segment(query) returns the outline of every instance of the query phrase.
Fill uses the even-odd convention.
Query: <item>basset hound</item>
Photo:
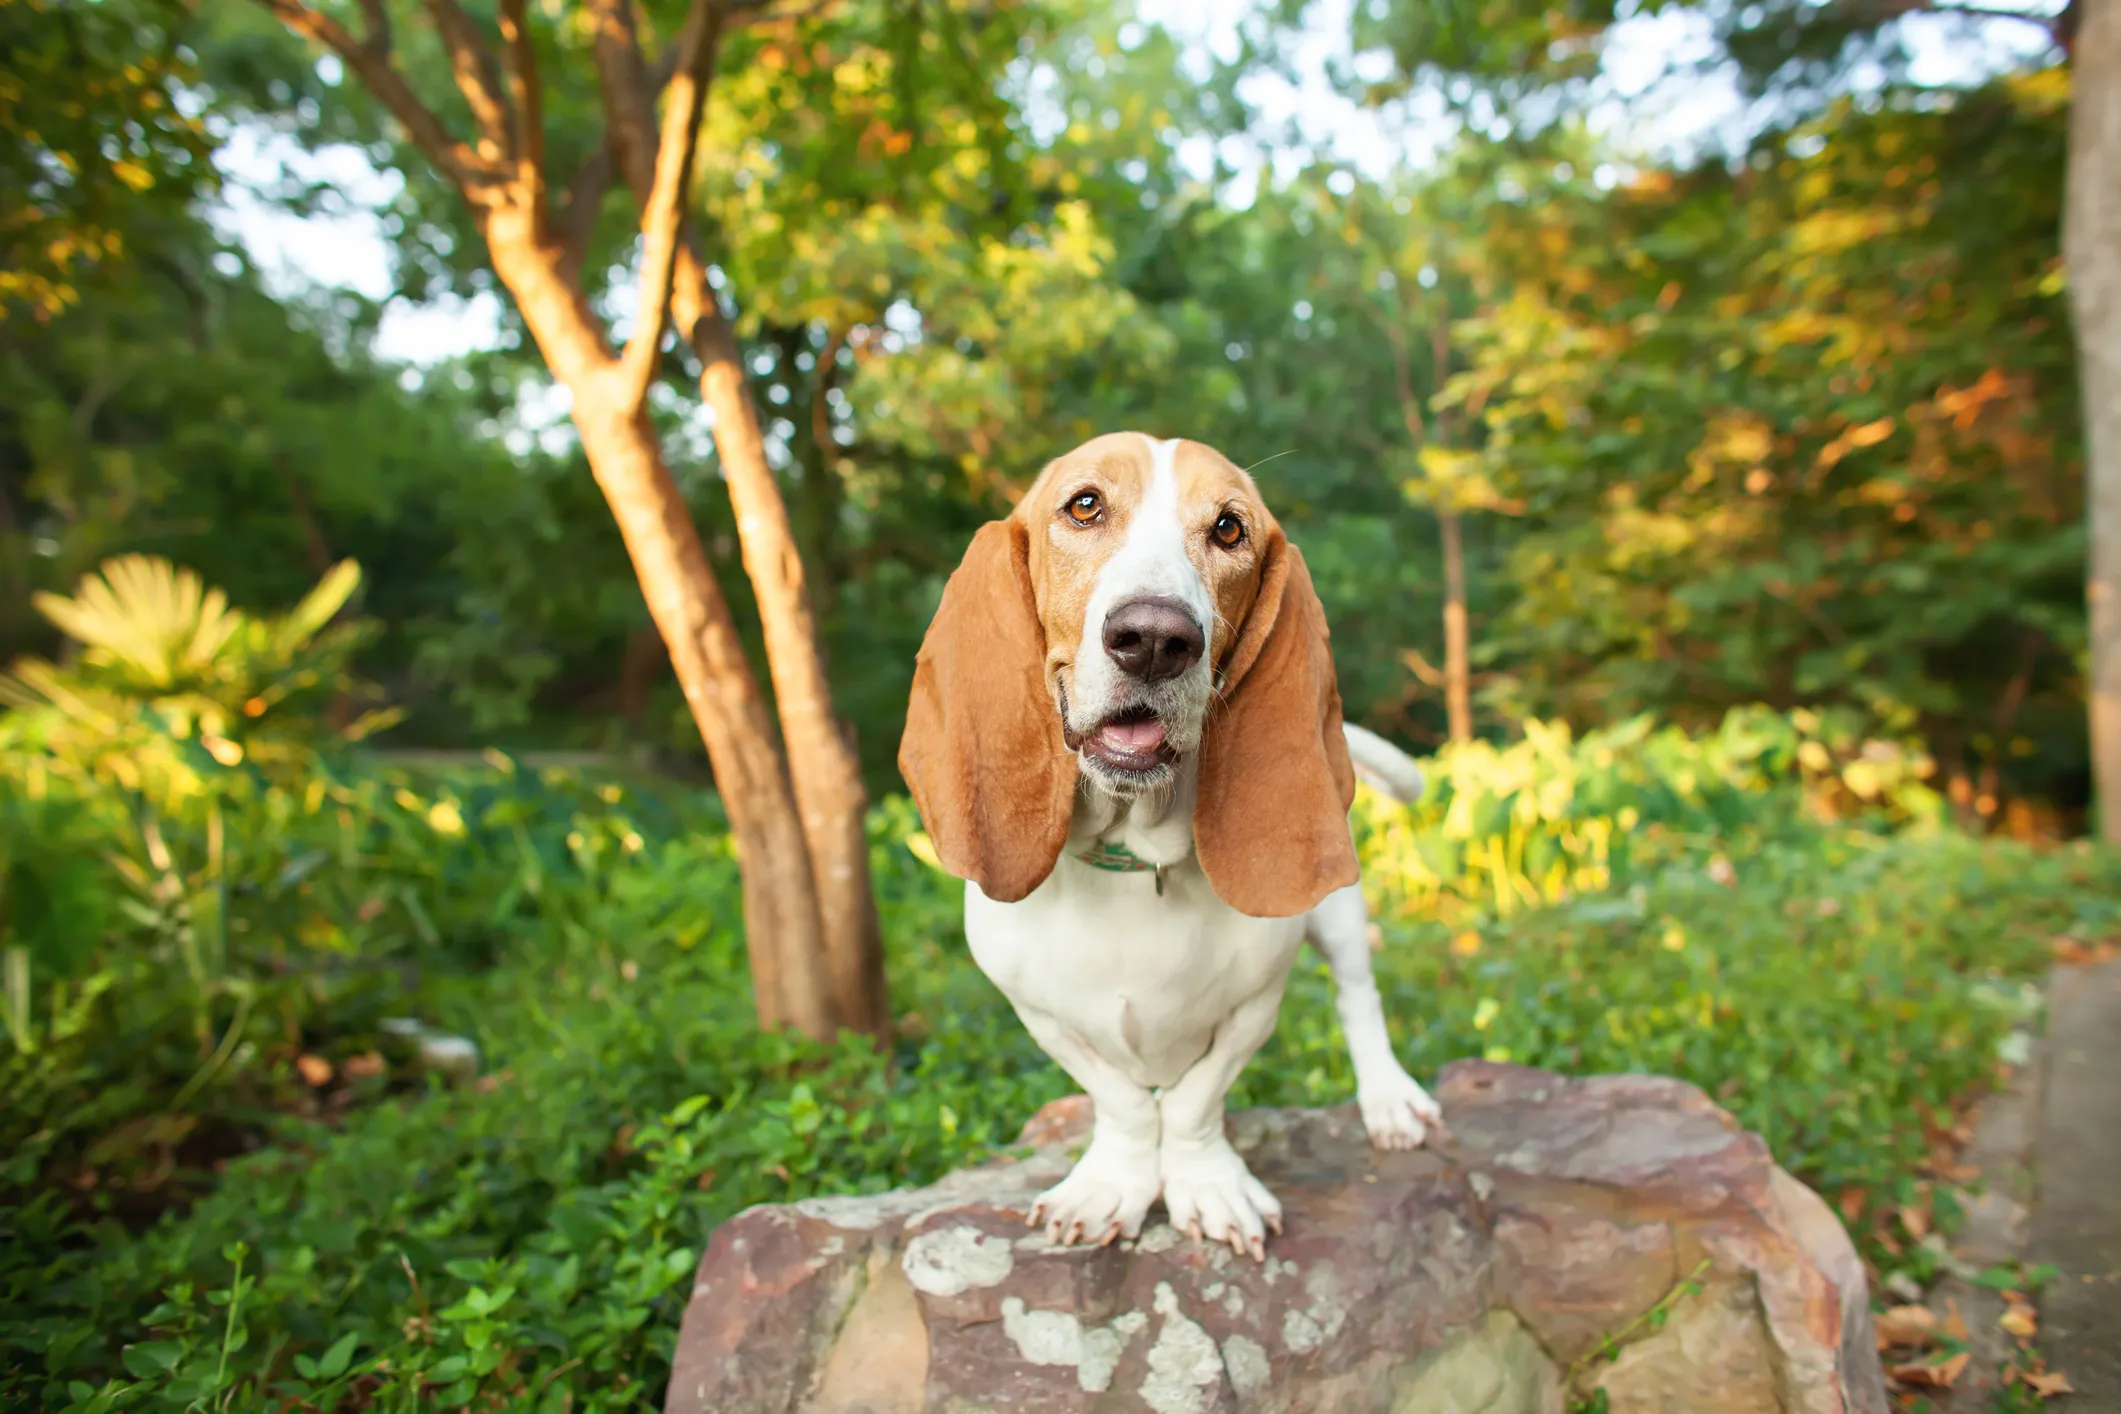
[[[1281,1208],[1224,1137],[1224,1099],[1240,1071],[1272,1033],[1293,958],[1307,938],[1329,959],[1366,1129],[1379,1148],[1415,1148],[1441,1112],[1394,1056],[1374,978],[1349,816],[1357,773],[1403,800],[1421,793],[1415,763],[1372,734],[1343,722],[1324,614],[1305,565],[1243,470],[1199,443],[1122,433],[1098,437],[1048,465],[1011,515],[980,529],[948,584],[919,654],[899,763],[943,867],[963,879],[969,948],[1037,1042],[1093,1100],[1092,1142],[1068,1176],[1038,1200],[1029,1219],[1059,1245],[1136,1236],[1159,1195],[1175,1228],[1263,1259],[1267,1230],[1280,1231]]]

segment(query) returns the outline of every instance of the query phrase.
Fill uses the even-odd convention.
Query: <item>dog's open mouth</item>
[[[1118,713],[1083,736],[1080,750],[1111,770],[1131,774],[1147,773],[1172,760],[1163,721],[1153,710],[1146,707],[1132,707]]]

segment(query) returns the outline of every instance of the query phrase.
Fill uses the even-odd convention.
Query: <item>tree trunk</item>
[[[652,624],[629,633],[623,650],[618,674],[617,709],[620,715],[637,729],[644,724],[653,687],[668,660],[662,639]]]
[[[811,459],[804,467],[805,497],[816,599],[831,611],[840,578],[838,571],[839,540],[838,529],[842,492],[829,394],[835,385],[838,359],[846,341],[843,331],[831,329],[814,367],[809,399]]]
[[[750,952],[762,1025],[789,1023],[828,1039],[839,1021],[867,1026],[883,1005],[860,1006],[848,977],[848,939],[876,951],[858,775],[849,791],[832,768],[852,756],[832,723],[795,557],[777,493],[762,507],[754,485],[736,500],[748,569],[759,588],[791,755],[805,763],[790,779],[760,692],[645,409],[669,308],[674,257],[686,257],[688,298],[713,316],[679,324],[696,341],[703,325],[733,350],[684,229],[686,190],[726,12],[710,0],[691,0],[662,79],[651,79],[640,52],[631,0],[591,4],[606,110],[606,139],[641,207],[641,326],[615,358],[577,278],[581,239],[595,224],[588,204],[557,241],[548,230],[544,122],[537,59],[522,0],[502,0],[496,18],[503,44],[498,60],[469,15],[454,3],[427,6],[478,138],[463,143],[412,88],[392,57],[388,6],[366,2],[363,38],[303,0],[261,0],[287,27],[336,53],[476,212],[494,264],[554,376],[573,395],[572,416],[708,751],[739,850]],[[738,369],[734,402],[723,392],[718,440],[748,441],[771,493],[771,480]],[[731,481],[754,477],[746,447],[739,445]],[[569,197],[593,203],[600,181],[590,180]],[[659,123],[654,104],[667,83],[672,105]],[[805,831],[832,836],[823,850],[805,842]],[[827,882],[831,903],[820,910],[818,880]],[[858,911],[847,904],[852,884],[862,892]]]
[[[1460,746],[1474,739],[1470,697],[1469,638],[1465,592],[1461,516],[1457,509],[1437,508],[1441,535],[1445,585],[1444,622],[1446,655],[1445,684],[1450,741]]]
[[[801,820],[781,760],[769,714],[679,488],[665,463],[644,409],[625,407],[617,394],[616,367],[578,286],[561,275],[555,251],[543,247],[510,215],[495,215],[486,224],[495,269],[509,289],[549,367],[572,395],[572,416],[594,475],[613,513],[650,611],[706,748],[737,846],[743,885],[747,947],[761,1027],[792,1025],[815,1038],[830,1039],[838,1021],[821,960],[819,914]]]
[[[2077,0],[2082,19],[2072,50],[2072,105],[2063,247],[2078,350],[2086,436],[2089,571],[2087,587],[2091,668],[2088,692],[2093,773],[2102,840],[2121,844],[2121,0]]]
[[[788,512],[766,455],[761,428],[733,331],[713,300],[701,267],[692,259],[681,261],[672,303],[680,330],[687,330],[701,362],[701,392],[714,417],[714,438],[735,510],[744,565],[755,590],[794,789],[816,883],[830,990],[841,1025],[881,1035],[889,1024],[879,925],[868,863],[867,800],[851,735],[833,709],[816,625]]]
[[[714,418],[714,439],[736,516],[743,562],[753,585],[820,915],[826,974],[839,1024],[880,1035],[889,1021],[880,936],[868,864],[867,803],[852,742],[834,713],[801,561],[784,501],[770,466],[734,332],[720,311],[698,249],[688,236],[678,247],[669,307],[677,333],[689,341],[701,363],[700,390]],[[608,131],[616,164],[638,206],[646,203],[653,175],[653,82],[644,63],[630,7],[609,3],[594,6],[596,49],[613,121]]]

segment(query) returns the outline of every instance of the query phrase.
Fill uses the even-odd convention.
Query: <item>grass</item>
[[[712,1224],[751,1203],[922,1182],[1008,1142],[1035,1107],[1069,1089],[964,954],[955,886],[919,861],[904,801],[877,810],[872,847],[900,1025],[888,1053],[855,1041],[820,1050],[751,1029],[732,861],[716,820],[693,805],[507,768],[422,778],[347,767],[309,813],[285,807],[277,835],[230,835],[243,879],[230,972],[254,997],[239,1026],[233,991],[210,991],[203,1038],[173,1002],[160,1047],[111,1050],[116,1016],[147,1017],[133,981],[103,984],[67,1037],[56,1009],[40,1010],[43,1044],[9,1075],[38,1114],[35,1163],[16,1165],[0,1220],[0,1390],[18,1406],[58,1409],[444,1408],[613,1409],[659,1406],[690,1272]],[[1955,1102],[1987,1082],[2057,936],[2111,933],[2117,872],[2107,855],[1821,823],[1763,752],[1663,737],[1654,771],[1638,738],[1545,745],[1547,767],[1512,760],[1477,784],[1459,762],[1446,792],[1485,793],[1493,831],[1439,797],[1411,817],[1359,811],[1382,937],[1379,977],[1401,1052],[1418,1076],[1473,1054],[1572,1071],[1656,1070],[1699,1083],[1767,1139],[1782,1162],[1851,1212],[1873,1263],[1925,1275],[1923,1250],[1896,1243],[1883,1217],[1926,1192],[1925,1167]],[[1306,955],[1272,1041],[1239,1082],[1238,1104],[1341,1104],[1353,1093],[1323,967]],[[473,1037],[484,1060],[478,1080],[454,1087],[411,1066],[379,1022],[395,1012]],[[1555,865],[1602,820],[1629,845],[1569,868],[1607,868],[1600,893],[1553,886]],[[222,1137],[208,1149],[109,1142],[111,1132],[192,1120]],[[318,831],[340,831],[339,853],[278,894],[272,886]],[[238,1037],[215,1076],[182,1094],[226,1036]],[[132,1113],[66,1108],[122,1089]],[[1421,833],[1453,831],[1466,870]]]

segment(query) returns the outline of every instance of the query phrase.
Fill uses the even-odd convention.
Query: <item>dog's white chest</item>
[[[996,903],[968,884],[965,929],[975,960],[1019,1010],[1033,1009],[1077,1034],[1138,1084],[1152,1088],[1171,1084],[1206,1052],[1219,1025],[1243,1002],[1282,985],[1303,935],[1303,918],[1259,919],[1240,914],[1219,900],[1191,859],[1166,869],[1161,895],[1151,872],[1119,873],[1092,867],[1069,854],[1035,893],[1015,904]]]

